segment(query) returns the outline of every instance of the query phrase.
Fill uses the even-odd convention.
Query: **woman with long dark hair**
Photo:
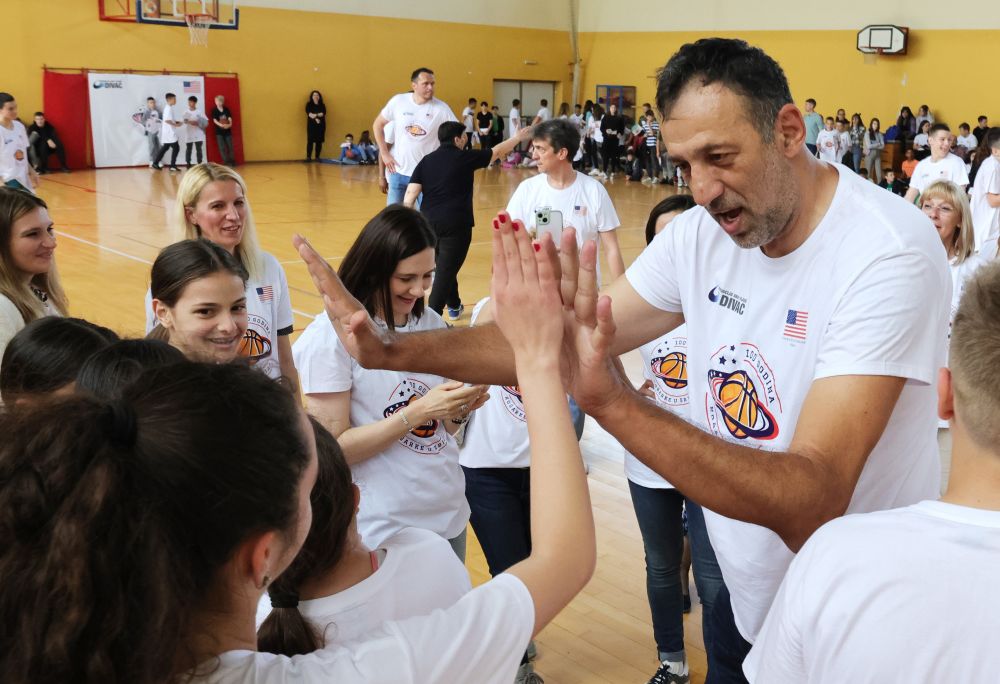
[[[320,159],[325,136],[327,112],[321,93],[317,90],[312,90],[305,106],[307,134],[307,151],[306,162]],[[312,156],[315,149],[315,157]]]

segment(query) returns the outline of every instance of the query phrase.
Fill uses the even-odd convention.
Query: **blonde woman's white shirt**
[[[384,552],[384,557],[375,573],[352,587],[326,597],[300,601],[298,611],[324,634],[324,642],[331,646],[363,638],[365,634],[376,629],[384,622],[428,614],[435,610],[450,607],[471,590],[469,575],[447,541],[430,531],[414,528],[404,528],[387,539],[379,547],[378,552]],[[258,629],[272,610],[269,598],[265,592],[258,607],[257,623]]]
[[[464,475],[459,464],[458,447],[441,420],[433,420],[414,428],[383,451],[351,467],[354,480],[362,492],[357,526],[367,547],[376,547],[405,527],[416,527],[432,531],[447,539],[457,537],[465,528],[471,512],[466,500]],[[303,393],[307,395],[351,391],[350,424],[356,427],[381,422],[447,380],[437,375],[362,368],[345,350],[324,311],[307,327],[292,347]],[[400,333],[446,328],[443,318],[426,308],[421,318],[396,328]]]
[[[808,540],[790,567],[758,639],[742,667],[750,682],[757,684],[843,684],[847,682],[951,682],[967,684],[997,682],[1000,661],[996,638],[1000,631],[1000,594],[995,590],[1000,571],[1000,512],[925,500],[909,507],[841,518],[827,523]]]
[[[922,192],[934,182],[940,180],[950,181],[959,186],[968,186],[969,180],[965,164],[959,157],[950,153],[936,162],[932,157],[927,157],[920,161],[915,168],[910,183],[910,187]]]
[[[466,429],[464,441],[460,453],[460,465],[469,468],[530,468],[530,446],[525,411],[519,387],[515,386],[491,386],[489,390],[490,400],[472,414]],[[488,297],[478,302],[473,310],[470,323],[474,325],[482,310],[489,301]]]
[[[971,193],[971,213],[975,235],[976,251],[981,253],[984,244],[988,239],[995,243],[1000,231],[1000,207],[993,207],[989,205],[987,194],[1000,195],[1000,160],[990,155],[983,162],[978,169]],[[994,251],[989,257],[996,256]]]
[[[625,275],[637,293],[653,307],[686,315],[689,354],[687,360],[691,420],[702,429],[722,439],[752,448],[781,451],[790,446],[800,411],[815,381],[838,376],[893,376],[906,381],[882,435],[863,467],[847,512],[864,512],[897,507],[937,496],[941,473],[936,440],[936,375],[944,363],[951,283],[945,251],[928,218],[919,209],[841,166],[833,165],[840,178],[828,211],[804,243],[788,255],[771,259],[759,249],[738,248],[704,208],[697,207],[677,217],[639,256]],[[752,643],[793,556],[779,536],[766,528],[726,518],[706,509],[706,523],[731,597],[736,625],[745,639]]]
[[[13,337],[27,325],[20,312],[14,304],[6,295],[0,294],[0,358]],[[42,303],[45,316],[60,315],[47,301]]]
[[[0,184],[15,180],[29,190],[34,190],[30,179],[28,151],[29,141],[25,127],[20,121],[14,120],[11,130],[0,125]]]
[[[243,650],[227,652],[201,665],[206,674],[191,681],[198,684],[511,684],[534,629],[535,613],[531,596],[526,586],[514,575],[504,573],[465,595],[449,608],[405,620],[385,623],[359,640],[318,650],[310,654],[288,657]]]
[[[293,332],[294,320],[285,272],[275,257],[268,253],[261,253],[263,270],[260,278],[248,280],[246,291],[248,326],[239,350],[242,356],[249,359],[250,366],[274,379],[282,377],[278,348],[278,337]],[[157,321],[153,308],[151,291],[147,290],[145,301],[147,335],[156,325]]]
[[[639,348],[643,363],[643,377],[651,382],[657,405],[687,419],[689,412],[689,401],[687,371],[687,328],[685,324]],[[647,488],[662,489],[675,488],[668,481],[640,461],[629,452],[625,451],[625,472],[628,479],[636,484]]]

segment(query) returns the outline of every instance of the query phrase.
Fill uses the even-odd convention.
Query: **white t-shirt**
[[[970,134],[966,136],[957,136],[957,146],[963,147],[967,149],[972,150],[976,148],[978,144],[978,141],[975,135],[970,132]]]
[[[173,121],[180,121],[175,117],[174,110],[174,105],[165,104],[162,114],[162,122],[160,134],[160,144],[167,144],[179,141],[178,140],[177,128],[167,123],[168,120]]]
[[[466,500],[464,475],[458,463],[458,448],[442,421],[434,420],[414,428],[385,450],[351,467],[354,480],[362,492],[357,526],[366,546],[373,549],[404,527],[416,527],[432,531],[447,539],[454,538],[464,530],[471,514]],[[350,356],[343,346],[324,311],[307,327],[293,346],[293,353],[304,395],[351,391],[350,425],[361,426],[379,422],[447,380],[437,375],[366,369]],[[395,328],[402,333],[446,328],[443,318],[426,308],[419,320]]]
[[[577,171],[575,180],[568,188],[558,189],[550,185],[546,174],[539,174],[523,181],[517,187],[506,208],[507,213],[514,219],[521,220],[529,230],[536,229],[535,211],[547,207],[561,212],[564,227],[574,226],[579,248],[587,240],[596,240],[599,247],[598,233],[614,230],[621,224],[610,197],[603,184],[595,179]],[[598,283],[601,275],[598,269]]]
[[[926,157],[917,164],[910,182],[910,187],[922,192],[930,185],[937,180],[945,180],[950,181],[960,186],[966,186],[969,182],[965,164],[960,158],[950,153],[939,161],[935,161],[930,157]]]
[[[508,684],[512,682],[533,631],[535,618],[534,605],[529,591],[516,576],[505,573],[466,594],[451,607],[401,621],[387,622],[361,640],[325,648],[306,655],[288,657],[243,650],[227,652],[204,664],[205,675],[191,679],[194,684],[452,684],[463,682],[482,684]]]
[[[468,106],[462,110],[463,123],[465,127],[465,131],[470,134],[474,132],[475,128],[475,117],[474,110]]]
[[[839,152],[842,158],[848,151],[852,148],[850,134],[848,131],[839,132]]]
[[[3,353],[13,337],[20,331],[25,328],[26,324],[20,312],[11,300],[5,294],[0,294],[0,360],[2,360]],[[53,315],[61,315],[47,301],[42,304],[46,316]]]
[[[429,614],[433,611],[450,607],[471,590],[469,575],[448,542],[432,532],[415,528],[404,528],[386,540],[378,549],[385,551],[384,558],[375,573],[355,585],[336,594],[316,599],[299,601],[298,611],[324,635],[324,643],[331,646],[362,638],[385,622]],[[258,628],[272,611],[269,597],[266,592],[259,603],[256,622]]]
[[[14,120],[10,129],[0,125],[0,185],[14,179],[29,190],[34,190],[29,175],[29,161],[27,152],[29,143],[26,129],[20,121]]]
[[[687,332],[685,323],[663,336],[641,346],[640,351],[643,362],[643,377],[652,382],[656,404],[687,419],[689,404],[687,366]],[[638,485],[649,488],[665,489],[674,487],[670,483],[636,458],[630,452],[625,451],[625,472],[628,479]]]
[[[1000,594],[995,590],[1000,571],[1000,512],[925,500],[905,508],[842,518],[827,523],[810,538],[793,562],[760,635],[743,668],[750,682],[773,684],[842,684],[846,682],[996,682],[1000,661],[995,637],[1000,633]]]
[[[514,137],[517,131],[519,131],[522,126],[521,125],[520,113],[517,107],[512,107],[509,113],[509,137]]]
[[[519,388],[515,386],[491,386],[489,390],[490,400],[473,413],[466,428],[464,441],[460,453],[460,464],[468,468],[530,468],[530,446],[524,407]],[[488,304],[490,298],[483,298],[473,309],[471,320],[473,325],[484,307]]]
[[[971,213],[974,229],[976,250],[981,252],[984,242],[991,237],[996,238],[1000,232],[1000,207],[996,208],[990,206],[987,199],[987,193],[1000,195],[1000,161],[991,155],[984,160],[978,170],[971,194]]]
[[[581,115],[574,113],[568,117],[571,124],[573,124],[579,132],[583,135],[586,127],[586,123]]]
[[[914,145],[922,149],[928,148],[929,144],[929,135],[924,133],[918,133],[914,138]]]
[[[248,327],[240,347],[240,355],[250,358],[250,365],[274,379],[282,377],[277,344],[279,336],[291,334],[294,324],[294,320],[285,272],[275,257],[268,253],[262,253],[263,274],[260,279],[252,279],[247,282],[246,296]],[[147,290],[145,301],[147,334],[157,323],[152,304],[151,290]]]
[[[551,112],[549,108],[543,106],[538,110],[537,115],[541,122],[549,121],[552,117]]]
[[[444,122],[457,120],[449,106],[435,97],[423,104],[417,104],[412,93],[402,93],[392,97],[380,113],[382,117],[395,123],[395,144],[392,151],[392,156],[397,162],[397,173],[406,176],[411,176],[418,162],[426,155],[440,147],[437,135],[439,126]]]
[[[206,116],[197,110],[186,109],[182,115],[184,137],[185,141],[190,143],[197,142],[202,142],[206,140],[206,136],[204,127],[207,126],[208,120]],[[189,122],[193,122],[197,125],[190,125]]]
[[[840,135],[834,130],[824,130],[819,131],[816,144],[819,154],[819,158],[825,161],[836,163],[840,161],[840,156],[839,152],[840,144]]]
[[[839,165],[833,165],[841,175],[831,205],[815,230],[798,249],[780,258],[769,258],[759,249],[740,249],[701,206],[683,213],[642,252],[625,275],[638,294],[658,309],[685,313],[688,336],[688,378],[692,421],[707,432],[743,446],[779,451],[789,447],[803,403],[815,380],[844,375],[881,375],[907,378],[882,436],[867,459],[847,512],[864,512],[896,507],[938,495],[940,469],[936,438],[935,378],[944,361],[951,283],[943,246],[926,216],[914,206]],[[777,534],[763,527],[728,519],[706,509],[706,522],[732,601],[736,624],[744,637],[752,642],[793,555]]]

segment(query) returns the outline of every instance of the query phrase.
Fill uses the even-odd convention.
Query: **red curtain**
[[[241,165],[244,161],[242,137],[242,120],[240,106],[240,93],[238,77],[212,76],[204,76],[205,92],[205,110],[211,120],[211,111],[215,106],[214,98],[219,94],[225,97],[225,106],[229,108],[232,114],[234,123],[232,129],[234,156],[237,163]],[[221,164],[222,159],[219,153],[214,133],[214,125],[210,124],[207,132],[207,159]]]
[[[83,168],[92,166],[91,149],[91,136],[89,116],[89,98],[87,77],[85,73],[68,74],[44,70],[43,83],[43,93],[44,111],[47,119],[56,129],[58,135],[65,148],[68,166],[75,169]],[[22,112],[20,117],[30,123],[33,112]]]

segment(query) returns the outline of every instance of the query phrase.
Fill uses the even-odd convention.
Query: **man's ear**
[[[799,153],[803,147],[805,139],[805,126],[802,114],[794,104],[789,103],[783,106],[779,111],[774,124],[774,137],[779,141],[786,156],[791,157]]]

